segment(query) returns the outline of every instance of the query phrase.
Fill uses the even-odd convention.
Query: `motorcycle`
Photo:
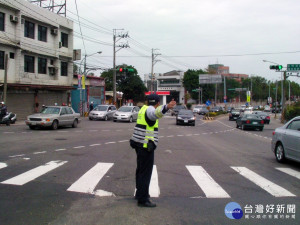
[[[14,124],[15,123],[17,119],[17,115],[12,113],[13,112],[10,112],[8,113],[2,117],[1,121],[0,119],[0,124],[7,124],[5,125],[10,126],[10,124]]]

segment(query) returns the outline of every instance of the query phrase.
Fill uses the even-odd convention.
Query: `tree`
[[[184,74],[183,81],[183,85],[188,92],[190,93],[192,98],[194,99],[198,99],[198,95],[200,95],[196,92],[194,92],[192,91],[199,88],[199,75],[202,74],[206,74],[208,73],[204,71],[200,69],[201,70],[192,70],[188,69]]]
[[[129,66],[125,64],[116,67],[118,68],[122,67],[123,68],[131,69],[134,71],[132,72],[119,72],[117,69],[116,78],[116,83],[117,91],[123,92],[123,99],[133,99],[134,102],[143,101],[144,101],[145,97],[145,93],[147,90],[137,71],[133,66]],[[102,73],[101,77],[105,78],[106,88],[106,90],[111,91],[113,90],[113,71],[111,68],[109,71],[105,72]]]

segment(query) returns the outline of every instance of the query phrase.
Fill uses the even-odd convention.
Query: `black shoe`
[[[141,207],[147,207],[151,208],[156,207],[156,204],[151,202],[152,201],[147,200],[149,201],[143,202],[138,202],[138,206]]]

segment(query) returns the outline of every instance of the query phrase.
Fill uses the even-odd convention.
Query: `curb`
[[[216,118],[212,117],[203,117],[203,120],[214,120]]]

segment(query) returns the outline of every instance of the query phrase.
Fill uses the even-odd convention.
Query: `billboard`
[[[217,75],[211,74],[213,75],[199,75],[199,82],[200,86],[202,84],[215,84],[222,83],[222,77],[221,75]]]

